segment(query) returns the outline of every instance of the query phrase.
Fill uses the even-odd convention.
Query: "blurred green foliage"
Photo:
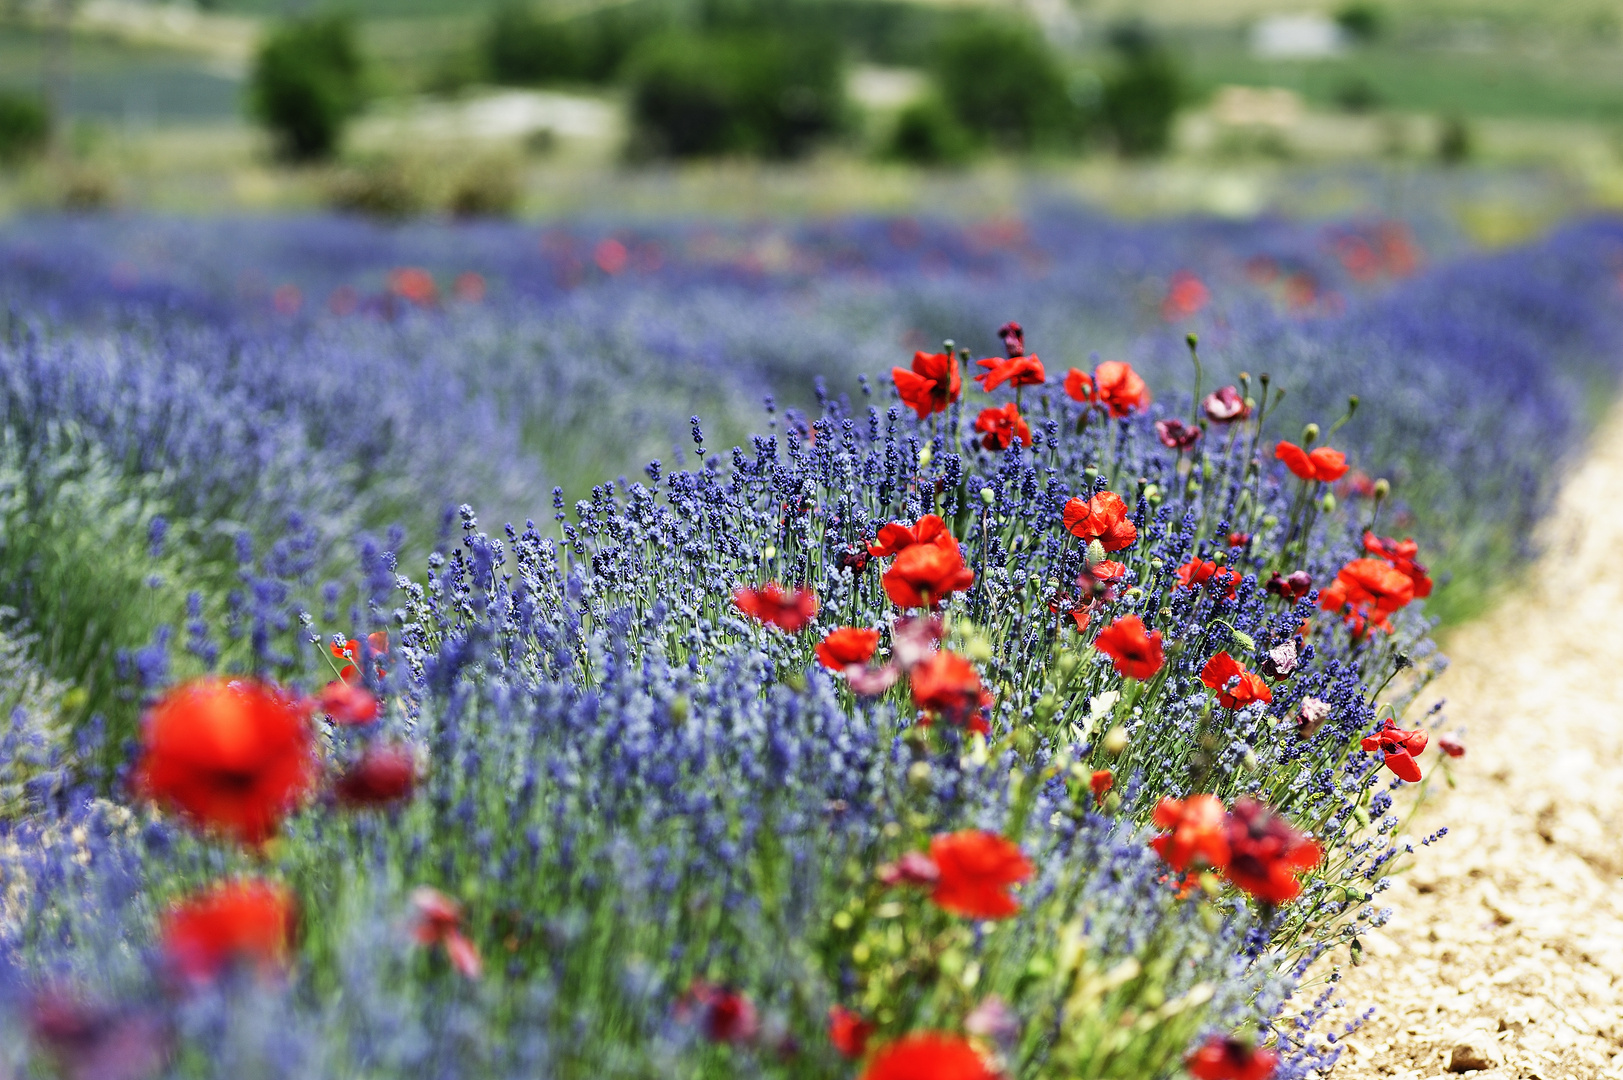
[[[1112,42],[1120,59],[1104,82],[1100,104],[1101,118],[1119,152],[1127,157],[1143,157],[1164,153],[1169,147],[1177,111],[1185,96],[1184,81],[1180,69],[1170,54],[1144,26],[1129,24],[1113,31]]]
[[[279,151],[290,160],[305,161],[330,157],[338,148],[344,125],[364,104],[363,67],[353,22],[347,17],[334,15],[291,21],[269,34],[259,49],[251,76],[250,100],[253,113],[276,137]]]
[[[0,91],[0,165],[14,165],[31,155],[41,152],[47,144],[50,130],[50,115],[43,101],[36,96],[18,92]]]
[[[1077,146],[1085,130],[1085,113],[1070,94],[1067,73],[1060,60],[1035,27],[1023,21],[988,17],[956,27],[942,37],[932,52],[932,73],[935,85],[953,118],[979,141],[1006,150],[1051,150]]]
[[[906,106],[898,115],[883,154],[886,158],[921,165],[954,165],[964,163],[972,155],[973,143],[970,135],[938,96],[931,94]]]

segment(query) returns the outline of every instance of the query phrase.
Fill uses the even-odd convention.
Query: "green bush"
[[[1184,96],[1183,80],[1174,59],[1139,26],[1122,28],[1113,38],[1121,58],[1116,68],[1104,81],[1100,99],[1101,118],[1119,152],[1128,158],[1162,154],[1170,144],[1174,121]]]
[[[1386,28],[1386,13],[1380,6],[1361,0],[1354,0],[1339,8],[1335,14],[1335,21],[1347,35],[1360,42],[1370,42],[1380,37]]]
[[[328,184],[327,201],[332,208],[341,212],[358,214],[386,221],[400,221],[420,214],[426,210],[430,202],[420,170],[399,159],[381,158],[359,163],[336,173]]]
[[[885,150],[886,158],[924,165],[949,165],[960,164],[969,158],[973,149],[971,137],[939,98],[932,95],[906,106],[899,114]]]
[[[1083,131],[1083,114],[1070,96],[1066,74],[1058,59],[1035,28],[1023,22],[990,18],[964,23],[944,35],[933,54],[933,77],[939,94],[956,121],[978,139],[1006,149],[1021,150],[1063,147],[1077,143]]]
[[[288,159],[304,161],[330,157],[337,149],[345,122],[361,109],[364,99],[362,64],[352,21],[339,15],[290,21],[272,32],[261,45],[251,77],[250,103],[255,116],[275,135],[279,151]]]
[[[615,78],[636,48],[663,28],[667,19],[662,10],[650,4],[634,3],[614,6],[567,19],[546,18],[524,4],[508,4],[493,12],[484,37],[483,48],[485,63],[492,78],[500,84],[531,85],[563,82],[606,83]]]
[[[45,104],[37,97],[11,91],[0,91],[0,165],[13,165],[45,148],[49,137],[50,117]]]
[[[743,31],[707,35],[668,33],[647,42],[628,62],[628,80],[637,149],[646,154],[679,157],[718,154],[747,154],[775,158],[795,157],[840,126],[845,112],[843,67],[838,47],[830,40],[810,35],[791,36],[771,31]]]

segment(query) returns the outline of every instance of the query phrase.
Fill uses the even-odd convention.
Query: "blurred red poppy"
[[[931,898],[936,905],[949,912],[976,919],[997,919],[1011,916],[1019,912],[1019,902],[1009,892],[1010,887],[1030,878],[1035,870],[1016,844],[999,835],[979,830],[967,830],[933,837],[929,855],[939,871]]]
[[[1223,424],[1247,419],[1251,414],[1251,409],[1237,387],[1231,385],[1222,387],[1205,397],[1202,402],[1203,410],[1210,421]]]
[[[1140,617],[1136,615],[1128,615],[1117,619],[1098,634],[1093,643],[1095,648],[1112,658],[1116,670],[1123,676],[1146,681],[1160,670],[1164,662],[1162,636],[1159,631],[1147,632]]]
[[[930,608],[954,592],[967,590],[974,584],[975,574],[965,566],[957,544],[926,543],[913,545],[902,550],[882,578],[883,588],[893,603],[902,608]]]
[[[841,1055],[849,1060],[862,1057],[866,1051],[868,1041],[877,1026],[866,1020],[858,1013],[836,1004],[829,1009],[829,1041]]]
[[[753,1041],[759,1032],[759,1021],[755,1007],[745,995],[735,990],[696,978],[677,1005],[678,1019],[694,1019],[707,1040],[714,1042],[739,1044]]]
[[[862,1074],[859,1080],[1001,1080],[1000,1074],[989,1067],[969,1040],[954,1034],[927,1031],[909,1034],[880,1048],[875,1054]]]
[[[1121,550],[1136,542],[1137,528],[1127,516],[1127,507],[1119,495],[1109,491],[1101,491],[1087,500],[1073,496],[1063,508],[1063,525],[1070,533],[1084,540],[1098,539],[1106,552]]]
[[[1185,1064],[1193,1080],[1269,1080],[1277,1070],[1278,1056],[1274,1051],[1232,1038],[1212,1035],[1186,1057]]]
[[[988,729],[986,722],[979,714],[979,709],[992,704],[992,698],[984,687],[974,666],[966,658],[942,649],[913,666],[909,674],[911,688],[915,703],[920,710],[954,723],[967,726],[971,731],[985,733]]]
[[[271,836],[314,784],[316,769],[306,708],[274,687],[255,682],[207,678],[185,683],[166,692],[143,718],[140,754],[132,780],[135,792],[164,806],[176,808],[201,827],[217,830],[247,844],[259,844]]]
[[[1229,854],[1227,815],[1222,803],[1214,794],[1194,794],[1185,799],[1162,798],[1152,813],[1152,823],[1159,828],[1169,830],[1151,841],[1151,847],[1175,870],[1182,871],[1201,863],[1220,869],[1228,864]]]
[[[1102,805],[1108,793],[1112,788],[1114,784],[1113,772],[1107,769],[1093,772],[1090,778],[1090,789],[1094,796],[1097,805]]]
[[[1111,416],[1119,418],[1148,407],[1151,402],[1151,396],[1144,381],[1129,364],[1121,361],[1106,361],[1096,366],[1093,378],[1096,402],[1107,408]]]
[[[1166,322],[1176,322],[1189,318],[1204,308],[1211,298],[1208,289],[1198,277],[1186,270],[1179,270],[1172,275],[1167,292],[1162,302],[1161,313]]]
[[[467,979],[479,979],[482,973],[482,961],[476,945],[462,933],[462,909],[456,901],[435,889],[426,886],[414,889],[411,898],[415,918],[412,928],[413,939],[426,948],[443,947],[451,966]]]
[[[1400,778],[1409,782],[1419,782],[1423,777],[1416,758],[1428,746],[1428,735],[1425,730],[1405,731],[1399,728],[1389,719],[1373,734],[1361,739],[1361,748],[1366,752],[1381,752],[1384,756],[1384,763]]]
[[[932,354],[919,351],[914,354],[911,370],[894,366],[892,372],[897,390],[904,403],[913,409],[921,420],[934,413],[942,412],[959,399],[961,392],[961,375],[955,358],[948,354]]]
[[[1280,904],[1296,897],[1301,891],[1300,874],[1317,866],[1323,857],[1322,847],[1264,804],[1251,798],[1238,799],[1229,815],[1227,837],[1230,854],[1224,875],[1239,888],[1265,903]]]
[[[1414,598],[1429,597],[1434,586],[1426,567],[1414,560],[1418,552],[1418,544],[1411,537],[1401,541],[1391,538],[1379,537],[1367,530],[1363,535],[1364,550],[1385,560],[1412,581]]]
[[[957,547],[957,541],[951,535],[943,519],[934,514],[924,514],[911,526],[898,522],[892,522],[880,527],[875,541],[868,545],[868,554],[874,557],[888,557],[916,544],[933,543]]]
[[[1307,594],[1313,587],[1313,578],[1306,571],[1298,570],[1286,576],[1281,576],[1277,571],[1273,573],[1265,587],[1267,592],[1275,594],[1294,602]]]
[[[1168,448],[1182,451],[1195,445],[1203,435],[1202,428],[1189,424],[1178,418],[1165,418],[1155,422],[1155,428],[1159,441]]]
[[[1235,599],[1240,578],[1239,574],[1212,561],[1195,558],[1177,569],[1178,588],[1195,588],[1210,582],[1230,600]]]
[[[334,723],[343,726],[369,724],[379,716],[379,705],[375,697],[369,691],[341,678],[328,683],[317,696],[314,706]],[[354,672],[352,666],[344,670]]]
[[[431,274],[421,268],[409,267],[401,267],[390,271],[387,278],[387,286],[390,293],[419,306],[429,306],[437,300],[437,287]]]
[[[289,962],[297,915],[293,896],[284,886],[261,880],[246,880],[218,884],[175,905],[163,918],[160,933],[165,959],[177,976],[192,984],[210,983],[232,966],[241,964],[264,976],[282,971]]]
[[[360,758],[352,764],[334,781],[333,792],[340,803],[352,807],[382,806],[409,799],[414,791],[417,779],[416,757],[409,748],[402,746],[374,746],[365,749]]]
[[[982,411],[975,420],[974,429],[982,433],[982,446],[989,450],[1006,450],[1016,439],[1026,446],[1031,444],[1031,430],[1013,401],[1001,407],[989,408]]]
[[[1284,463],[1292,473],[1303,480],[1323,482],[1333,482],[1341,478],[1348,470],[1344,454],[1329,447],[1320,447],[1310,452],[1295,444],[1281,440],[1276,446],[1276,458]]]
[[[1202,683],[1217,692],[1218,700],[1223,707],[1230,709],[1239,709],[1256,702],[1272,702],[1271,690],[1261,677],[1249,671],[1225,651],[1216,654],[1207,661],[1200,675]]]
[[[777,582],[768,582],[756,588],[742,588],[735,590],[733,597],[735,605],[740,612],[765,624],[776,626],[791,633],[802,631],[818,612],[818,602],[815,593],[808,589],[796,588],[791,591],[783,589]]]
[[[990,393],[1006,381],[1012,387],[1043,384],[1046,377],[1042,363],[1037,356],[1017,354],[1006,359],[990,358],[978,361],[978,366],[989,370],[974,377],[974,381],[981,383],[984,391]]]
[[[866,664],[875,654],[880,636],[878,631],[854,627],[840,627],[830,632],[816,647],[815,654],[820,664],[832,670],[843,670],[848,666]]]

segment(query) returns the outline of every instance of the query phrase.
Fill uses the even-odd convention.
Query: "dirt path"
[[[1571,477],[1548,527],[1545,554],[1524,589],[1488,617],[1452,635],[1444,645],[1455,664],[1430,695],[1448,698],[1447,716],[1467,726],[1468,755],[1457,764],[1458,788],[1433,797],[1410,832],[1418,837],[1445,823],[1451,831],[1381,898],[1397,912],[1385,930],[1366,937],[1366,960],[1344,980],[1348,1002],[1377,1005],[1377,1014],[1352,1039],[1331,1080],[1438,1077],[1463,1072],[1476,1080],[1623,1077],[1623,745],[1623,413],[1620,408],[1603,427],[1589,458]]]

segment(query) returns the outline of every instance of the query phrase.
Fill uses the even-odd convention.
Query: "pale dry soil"
[[[1388,926],[1365,937],[1365,961],[1345,971],[1344,996],[1352,1007],[1375,1006],[1375,1016],[1352,1037],[1330,1080],[1463,1076],[1476,1080],[1623,1077],[1623,748],[1623,414],[1622,407],[1602,427],[1589,458],[1573,471],[1546,532],[1543,554],[1514,595],[1484,619],[1451,635],[1444,645],[1454,664],[1425,700],[1444,696],[1450,721],[1466,724],[1467,756],[1453,764],[1458,788],[1436,785],[1409,832],[1418,838],[1445,824],[1450,834],[1431,848],[1419,847],[1415,867],[1376,900],[1396,910]],[[1423,763],[1437,769],[1434,752]]]

